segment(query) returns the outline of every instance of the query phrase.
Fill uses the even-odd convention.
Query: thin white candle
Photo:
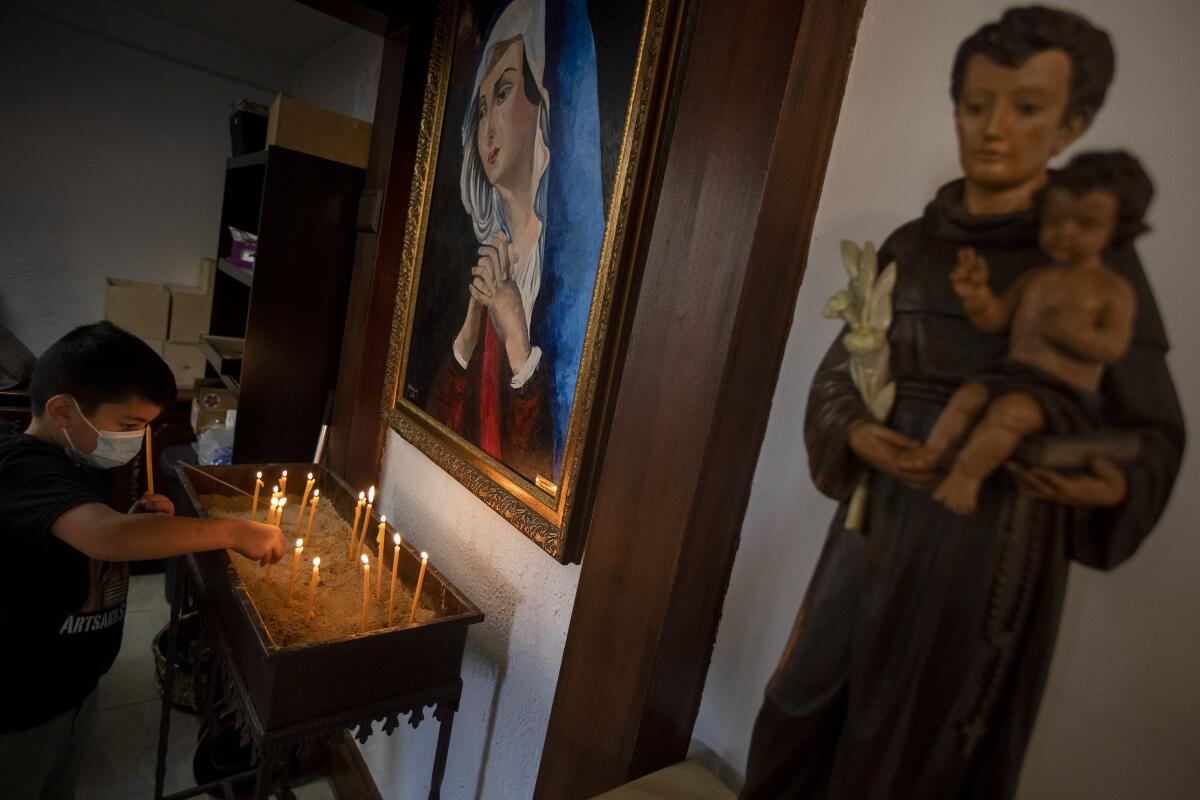
[[[298,572],[299,565],[304,543],[303,539],[297,539],[289,578],[288,593],[288,605],[292,605],[293,601],[294,586]]]
[[[408,620],[408,624],[413,624],[418,607],[424,579],[428,562],[428,554],[425,552],[421,552],[421,565]]]
[[[262,478],[262,473],[260,470],[256,475],[255,485],[252,502],[252,508],[250,518],[253,522],[256,518],[257,507],[260,491],[264,485]]]
[[[362,509],[365,503],[365,493],[360,491],[357,504],[355,508],[355,514],[352,526],[350,540],[348,548],[348,558],[353,560],[355,547],[357,540],[358,524],[360,520]]]
[[[398,580],[398,560],[400,551],[401,537],[398,531],[393,537],[394,544],[389,596],[388,605],[388,626],[391,627],[394,623],[395,599]]]
[[[370,592],[370,584],[369,573],[370,569],[368,555],[362,554],[361,559],[363,578],[363,596],[362,603],[360,627],[364,633],[367,629],[368,607]]]

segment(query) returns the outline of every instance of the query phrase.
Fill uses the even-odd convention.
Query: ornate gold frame
[[[681,0],[648,0],[599,263],[596,282],[564,454],[562,484],[531,483],[468,442],[400,395],[399,387],[408,362],[412,320],[434,180],[450,74],[454,36],[460,16],[461,0],[444,0],[439,7],[431,50],[389,349],[383,414],[389,425],[553,557],[565,563],[581,559],[584,515],[574,507],[581,470],[591,457],[607,403],[596,401],[606,397],[611,383],[609,364],[628,304],[628,290],[647,194],[647,183],[663,121],[667,81],[676,57],[682,22]]]

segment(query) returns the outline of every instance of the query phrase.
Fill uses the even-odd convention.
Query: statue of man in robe
[[[742,798],[1012,798],[1048,672],[1071,561],[1107,571],[1131,556],[1162,514],[1179,468],[1184,440],[1182,413],[1165,361],[1167,343],[1157,306],[1132,243],[1108,253],[1108,263],[1132,286],[1138,302],[1130,350],[1106,368],[1100,389],[1104,425],[1137,433],[1141,448],[1135,460],[1120,465],[1099,457],[1074,474],[1041,467],[1016,472],[1000,469],[982,484],[974,513],[958,515],[931,498],[941,475],[901,457],[921,443],[955,389],[1005,353],[1006,337],[972,328],[948,279],[962,249],[971,248],[988,260],[992,290],[1002,292],[1046,258],[1039,250],[1036,200],[1048,177],[1047,162],[1082,136],[1103,103],[1115,66],[1109,36],[1076,14],[1042,7],[1013,8],[959,45],[950,85],[963,177],[941,188],[922,217],[897,229],[880,249],[879,264],[898,263],[889,346],[897,400],[885,427],[870,415],[854,386],[840,335],[814,376],[806,417],[806,443],[817,488],[841,503],[790,638],[756,721]],[[845,530],[846,502],[864,474],[870,485],[861,530]]]

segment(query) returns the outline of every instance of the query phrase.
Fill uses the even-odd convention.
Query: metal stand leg
[[[163,679],[161,711],[155,777],[155,800],[161,800],[164,795],[166,764],[175,673],[174,663],[176,655],[179,621],[185,591],[183,570],[177,570],[171,601],[165,669]]]
[[[441,785],[444,777],[447,761],[449,744],[453,725],[454,711],[451,704],[447,703],[440,710],[441,716],[429,797],[429,800],[439,800]]]
[[[272,774],[271,765],[272,757],[266,752],[264,748],[260,754],[260,761],[257,769],[255,781],[255,800],[267,800],[270,793]]]

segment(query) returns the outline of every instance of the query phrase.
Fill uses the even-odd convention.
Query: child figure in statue
[[[1009,352],[1004,362],[960,387],[937,419],[923,446],[902,457],[907,466],[929,468],[944,460],[966,438],[932,497],[960,515],[974,511],[982,481],[1012,456],[1023,438],[1053,428],[1067,407],[1080,406],[1065,412],[1077,419],[1091,409],[1098,424],[1099,388],[1105,366],[1121,357],[1129,347],[1136,311],[1136,295],[1130,283],[1109,267],[1101,257],[1107,247],[1127,242],[1146,230],[1142,220],[1154,190],[1139,162],[1125,151],[1082,153],[1061,171],[1050,176],[1041,206],[1039,245],[1052,263],[1026,272],[999,296],[988,287],[988,263],[970,247],[962,250],[949,278],[973,326],[986,333],[1010,332]]]

